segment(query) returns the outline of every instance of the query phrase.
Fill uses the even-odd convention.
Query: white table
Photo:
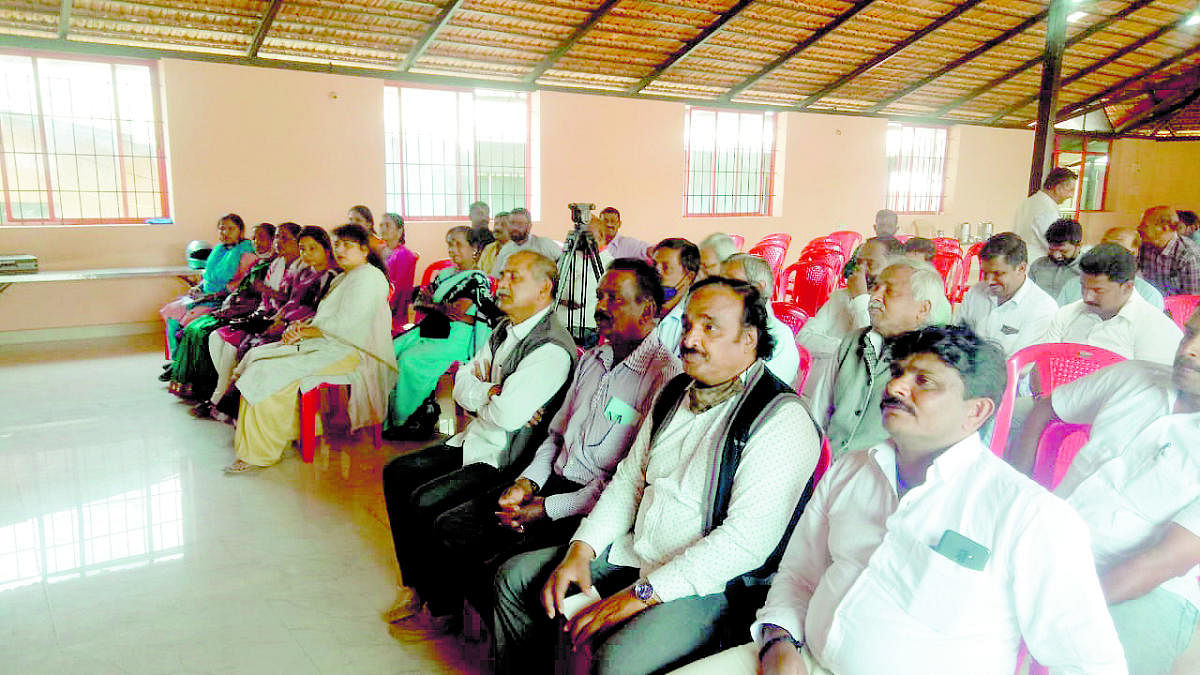
[[[0,294],[14,284],[79,281],[113,279],[176,277],[189,286],[202,275],[203,271],[190,268],[186,266],[169,266],[163,267],[114,268],[98,269],[41,271],[33,273],[0,274]]]

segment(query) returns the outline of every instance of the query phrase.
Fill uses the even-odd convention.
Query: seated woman
[[[370,233],[359,225],[347,224],[334,229],[334,256],[344,272],[336,277],[311,322],[302,321],[290,323],[279,342],[253,348],[238,367],[236,384],[242,397],[234,439],[237,460],[225,468],[228,473],[241,473],[278,463],[287,444],[299,436],[297,399],[303,388],[324,381],[350,384],[349,412],[352,430],[381,422],[386,414],[387,394],[395,384],[396,368],[390,345],[391,319],[387,300],[389,291],[381,260],[369,250]]]
[[[217,228],[219,243],[212,251],[207,260],[202,281],[183,295],[161,308],[160,315],[166,323],[166,330],[169,352],[173,359],[176,349],[176,332],[196,317],[210,312],[220,305],[225,296],[236,288],[241,279],[257,260],[252,243],[244,238],[244,223],[239,215],[231,213],[220,218]]]
[[[490,297],[490,280],[476,266],[483,244],[471,227],[459,226],[450,229],[446,236],[449,256],[455,267],[444,270],[428,286],[421,289],[414,307],[425,315],[417,327],[397,337],[393,343],[399,375],[391,400],[390,411],[384,434],[390,440],[431,435],[439,411],[432,397],[438,380],[453,362],[470,360],[479,346],[486,343],[491,333],[486,318],[499,316]]]
[[[274,296],[282,285],[287,265],[298,256],[293,243],[286,255],[275,255],[276,228],[271,223],[262,223],[257,226],[251,239],[254,243],[258,261],[242,278],[235,290],[226,297],[218,308],[189,322],[177,335],[178,340],[170,370],[169,392],[189,399],[194,393],[199,397],[207,396],[215,381],[215,375],[208,355],[207,344],[209,334],[219,326],[251,313],[265,300]]]
[[[393,320],[392,332],[395,336],[408,321],[408,310],[414,286],[416,264],[420,256],[405,246],[405,227],[403,219],[399,214],[389,212],[385,214],[376,227],[376,233],[383,242],[384,249],[381,256],[385,262],[388,278],[392,286],[391,304]]]
[[[290,266],[282,289],[282,303],[263,303],[258,310],[244,320],[236,320],[209,335],[208,349],[217,379],[215,388],[210,398],[193,408],[193,416],[227,422],[232,419],[216,409],[216,405],[227,392],[236,364],[251,349],[260,345],[278,342],[288,324],[311,319],[334,278],[340,271],[336,265],[329,236],[322,228],[315,226],[300,227],[291,223],[299,234],[295,239],[300,255]]]

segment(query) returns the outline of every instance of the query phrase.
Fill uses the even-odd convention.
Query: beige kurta
[[[239,375],[236,385],[245,401],[251,405],[262,401],[291,384],[300,381],[300,391],[305,393],[323,382],[351,385],[349,411],[353,430],[381,422],[386,414],[388,394],[395,385],[397,369],[391,343],[391,316],[387,300],[389,288],[386,276],[372,265],[364,264],[335,278],[327,295],[319,304],[311,325],[321,330],[323,337],[306,339],[295,345],[272,344],[259,346],[249,351],[237,370]],[[329,366],[355,353],[360,357],[358,366],[346,375],[321,375]]]

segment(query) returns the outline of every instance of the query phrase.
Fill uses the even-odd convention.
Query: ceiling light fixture
[[[1194,26],[1200,23],[1200,13],[1194,13],[1189,16],[1184,25],[1189,27]]]
[[[1070,23],[1075,23],[1087,15],[1087,12],[1081,11],[1076,11],[1068,15],[1067,20]]]

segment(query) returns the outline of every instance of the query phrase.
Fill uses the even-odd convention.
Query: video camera
[[[576,229],[584,227],[591,221],[592,215],[592,211],[596,208],[594,203],[584,203],[569,203],[568,207],[571,213],[571,219]]]

